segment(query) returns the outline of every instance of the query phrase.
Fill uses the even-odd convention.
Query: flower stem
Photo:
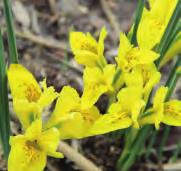
[[[10,128],[9,110],[8,97],[7,80],[6,66],[4,57],[4,53],[3,41],[1,31],[0,29],[0,80],[1,84],[0,89],[0,134],[5,157],[7,160],[10,148],[9,144]]]
[[[171,72],[171,74],[170,74],[168,79],[166,85],[168,88],[167,96],[166,97],[166,101],[168,100],[173,92],[177,82],[180,76],[177,72],[178,67],[181,66],[181,56],[180,54],[177,58],[177,60]]]
[[[8,42],[9,48],[10,62],[13,63],[18,63],[18,56],[16,42],[15,33],[13,24],[13,20],[11,6],[10,0],[3,0],[4,5],[5,19],[6,17],[7,30]]]
[[[177,161],[179,153],[181,152],[181,139],[180,139],[177,145],[177,148],[175,150],[173,155],[171,159],[171,163],[172,161],[173,163]]]

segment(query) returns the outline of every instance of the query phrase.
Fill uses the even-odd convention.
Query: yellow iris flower
[[[132,125],[132,121],[130,117],[127,112],[124,111],[122,107],[119,103],[113,103],[109,108],[108,113],[100,116],[94,123],[90,129],[90,131],[89,131],[91,135],[96,135],[103,134],[120,129],[128,128],[128,127]]]
[[[122,106],[122,110],[127,113],[128,113],[131,118],[133,122],[133,126],[136,128],[139,128],[138,120],[141,112],[141,110],[145,105],[145,101],[144,101],[142,96],[143,92],[143,90],[141,86],[131,86],[129,87],[128,87],[121,89],[117,96],[118,100],[118,103]]]
[[[45,126],[45,128],[56,127],[59,129],[61,139],[74,138],[80,138],[84,137],[89,136],[88,131],[88,130],[94,122],[100,115],[99,110],[94,106],[89,107],[91,108],[83,109],[81,103],[81,99],[78,94],[77,91],[69,86],[65,86],[62,90],[56,104],[55,109],[53,113],[48,121]]]
[[[106,61],[103,54],[104,52],[104,40],[107,34],[106,28],[104,26],[101,30],[100,35],[98,42],[92,37],[90,33],[85,34],[81,32],[71,32],[70,35],[70,45],[76,60],[78,63],[89,67],[94,67],[96,66],[102,68],[106,65],[107,62]]]
[[[120,90],[117,97],[118,98],[118,102],[111,104],[111,105],[108,110],[108,113],[105,114],[100,116],[94,123],[90,129],[90,134],[95,135],[107,133],[113,131],[130,127],[132,124],[135,128],[139,128],[138,120],[141,110],[145,104],[145,103],[142,99],[142,88],[140,87],[128,87]]]
[[[114,88],[112,84],[114,77],[114,76],[116,72],[115,65],[111,64],[109,64],[105,66],[103,70],[101,70],[97,67],[91,67],[93,68],[86,67],[84,71],[83,78],[84,84],[84,88],[82,98],[82,107],[84,108],[88,108],[95,104],[100,96],[105,93],[113,92]]]
[[[55,91],[53,87],[47,87],[45,79],[42,83],[43,91],[41,89],[34,77],[26,68],[19,64],[11,64],[8,70],[8,76],[9,84],[11,91],[13,99],[13,104],[14,110],[18,117],[24,128],[25,129],[30,125],[32,121],[38,118],[40,118],[42,111],[46,106],[50,105],[53,101],[58,95]]]
[[[150,50],[142,49],[138,47],[133,47],[133,46],[130,42],[128,38],[127,38],[125,34],[121,33],[120,38],[120,45],[118,51],[118,56],[115,58],[117,62],[119,69],[120,67],[123,72],[129,72],[135,67],[144,64],[150,64],[160,56],[156,53]]]
[[[46,160],[47,156],[52,156],[57,158],[61,158],[64,156],[60,153],[56,151],[59,141],[59,133],[57,129],[56,128],[52,128],[42,132],[42,121],[40,120],[36,120],[29,126],[24,135],[12,136],[10,139],[11,150],[9,155],[8,164],[8,171],[15,171],[13,170],[20,171],[43,171],[44,168],[46,164]]]
[[[143,90],[143,98],[145,101],[146,102],[153,87],[160,81],[161,75],[159,71],[157,69],[155,65],[155,64],[151,63],[153,64],[149,64],[141,65],[139,66],[134,68],[131,72],[132,73],[125,73],[124,75],[124,79],[127,86],[142,86]]]
[[[162,122],[168,125],[177,126],[181,126],[181,101],[177,100],[171,100],[167,102],[164,102],[168,88],[164,87],[160,87],[157,91],[154,98],[153,103],[153,108],[149,109],[148,112],[151,113],[140,120],[140,124],[151,124],[155,123],[155,127],[158,129],[159,128],[159,124]]]
[[[166,28],[174,10],[178,1],[179,0],[151,0],[150,3],[151,8],[152,9],[148,10],[146,8],[143,10],[143,14],[138,28],[137,35],[138,44],[141,48],[148,49],[152,49],[155,45],[159,43]]]

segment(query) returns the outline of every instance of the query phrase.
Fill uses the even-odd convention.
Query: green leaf
[[[3,51],[4,53],[3,42],[2,35],[0,29],[0,134],[3,148],[6,159],[8,158],[8,156],[10,148],[9,144],[10,128],[9,110],[8,95],[7,81],[7,77],[6,66]]]
[[[134,23],[132,35],[131,39],[131,43],[137,45],[137,38],[136,40],[137,35],[137,31],[139,24],[139,23],[141,19],[144,7],[145,1],[146,0],[139,0],[138,5],[136,11],[135,18],[135,22]]]
[[[13,21],[12,12],[10,0],[3,0],[4,5],[4,9],[6,21],[7,29],[8,42],[9,48],[10,62],[13,63],[18,63],[18,56],[16,42],[15,33],[13,25]]]

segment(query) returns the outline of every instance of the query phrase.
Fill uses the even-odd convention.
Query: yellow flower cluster
[[[103,27],[98,41],[89,33],[85,34],[81,32],[70,32],[70,45],[76,61],[85,66],[83,74],[83,78],[84,86],[82,95],[80,97],[75,89],[69,86],[63,87],[60,93],[56,92],[53,87],[47,87],[45,78],[39,87],[39,85],[32,74],[20,64],[11,64],[8,70],[8,78],[13,100],[13,104],[14,110],[23,127],[25,134],[14,136],[10,138],[11,149],[8,162],[8,170],[12,171],[16,168],[17,171],[42,171],[45,167],[47,155],[61,158],[62,154],[56,151],[57,146],[60,139],[79,138],[107,133],[113,131],[130,127],[138,128],[145,124],[155,124],[157,130],[161,122],[170,125],[177,126],[181,126],[181,101],[173,100],[165,102],[165,98],[167,93],[168,88],[162,86],[157,91],[153,100],[153,104],[149,109],[145,111],[145,105],[147,104],[150,93],[156,84],[159,83],[161,75],[154,63],[155,60],[159,58],[159,54],[154,51],[154,47],[159,43],[175,7],[177,0],[150,0],[150,10],[144,9],[142,18],[139,25],[137,34],[138,46],[133,45],[125,33],[120,33],[120,43],[117,56],[115,58],[115,64],[109,64],[104,55],[104,41],[108,31]],[[104,93],[111,99],[106,113],[102,114],[95,104]],[[162,65],[169,60],[180,50],[180,39],[178,38],[168,51]],[[54,101],[56,99],[56,104],[54,110],[47,120],[42,119],[43,110]],[[177,72],[180,73],[180,67]]]

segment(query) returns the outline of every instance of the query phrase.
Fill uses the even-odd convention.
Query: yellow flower
[[[129,41],[125,34],[121,33],[120,38],[120,44],[118,52],[118,57],[116,57],[116,62],[117,60],[118,67],[120,67],[123,72],[129,72],[135,67],[144,64],[150,64],[160,56],[156,53],[150,50],[140,49],[142,48],[137,47],[133,47],[133,46]]]
[[[10,137],[10,141],[11,149],[9,156],[8,163],[8,171],[15,171],[13,170],[20,171],[43,171],[44,168],[46,164],[46,161],[47,155],[59,158],[61,158],[64,156],[60,153],[56,151],[59,141],[59,133],[57,129],[56,128],[52,128],[42,132],[42,121],[40,120],[36,120],[28,127],[25,134],[16,136]]]
[[[175,39],[166,53],[162,61],[161,62],[159,67],[161,67],[167,63],[169,61],[175,57],[176,55],[181,53],[181,32],[179,32],[179,33]]]
[[[162,122],[168,125],[175,126],[181,126],[181,101],[177,100],[170,100],[170,101],[165,103],[164,106],[164,116]]]
[[[121,129],[127,128],[132,125],[136,128],[139,128],[138,119],[142,108],[145,104],[143,100],[142,99],[142,88],[140,87],[128,87],[120,90],[117,97],[118,98],[118,102],[114,103],[109,107],[108,112],[109,113],[100,116],[94,123],[90,129],[90,134],[95,135],[102,134]]]
[[[118,100],[118,103],[122,106],[122,110],[127,113],[128,113],[131,118],[133,122],[133,126],[136,128],[139,128],[138,119],[140,115],[141,111],[141,110],[145,105],[145,103],[142,97],[143,90],[141,86],[132,86],[128,87],[121,89],[117,96]]]
[[[153,100],[153,108],[149,110],[152,114],[149,115],[143,118],[140,122],[141,124],[150,123],[155,123],[156,130],[157,129],[159,129],[159,126],[162,121],[164,117],[164,103],[165,99],[168,89],[167,87],[163,87],[163,86],[159,88],[156,93]]]
[[[151,8],[150,10],[144,9],[143,13],[138,29],[137,36],[138,44],[141,48],[148,49],[152,49],[155,45],[159,43],[166,28],[173,12],[175,8],[178,1],[179,0],[151,0],[150,3]]]
[[[100,68],[94,67],[91,68],[87,67],[85,68],[83,76],[84,84],[84,88],[82,98],[82,107],[84,108],[88,108],[96,103],[98,99],[101,95],[105,93],[112,92],[114,89],[112,85],[113,79],[116,71],[115,66],[116,65],[108,64],[110,65],[106,65],[103,70],[98,69]]]
[[[98,42],[92,37],[90,33],[85,34],[81,32],[71,32],[70,35],[70,45],[76,60],[78,63],[89,67],[93,67],[97,66],[101,68],[102,68],[106,65],[106,61],[103,54],[104,52],[104,40],[107,34],[106,28],[104,26],[101,31],[100,36]]]
[[[32,121],[38,118],[40,118],[43,108],[49,105],[58,95],[55,91],[53,87],[49,87],[47,88],[46,84],[46,80],[42,81],[43,92],[42,92],[40,87],[35,79],[31,73],[25,68],[22,65],[18,64],[11,64],[9,69],[8,72],[8,78],[11,91],[13,99],[13,104],[14,110],[23,126],[25,129],[30,125]]]
[[[128,127],[132,125],[132,121],[128,114],[124,110],[123,112],[122,106],[118,103],[113,103],[110,107],[107,114],[105,114],[99,117],[94,123],[90,129],[90,131],[89,131],[91,135],[96,135],[103,134],[120,129],[128,128]]]
[[[134,68],[131,73],[125,73],[124,75],[124,79],[127,86],[142,86],[143,90],[143,98],[145,101],[146,102],[148,98],[151,91],[156,84],[160,81],[161,75],[159,71],[157,69],[155,65],[155,64],[151,63],[153,64],[149,64],[141,65],[139,66]]]
[[[75,89],[74,89],[69,86],[65,86],[60,93],[60,95],[57,101],[55,109],[53,113],[50,118],[46,124],[45,128],[56,127],[59,129],[61,139],[74,138],[80,138],[88,136],[88,130],[95,120],[100,116],[99,111],[95,106],[91,106],[91,107],[86,109],[82,109],[81,103],[81,99]]]
[[[151,113],[142,118],[139,123],[143,125],[144,124],[151,124],[155,123],[155,127],[158,129],[161,122],[168,125],[175,126],[181,126],[181,101],[177,100],[171,100],[167,102],[164,102],[168,89],[167,87],[160,87],[157,91],[154,98],[153,103],[153,108],[150,109],[146,112]]]

